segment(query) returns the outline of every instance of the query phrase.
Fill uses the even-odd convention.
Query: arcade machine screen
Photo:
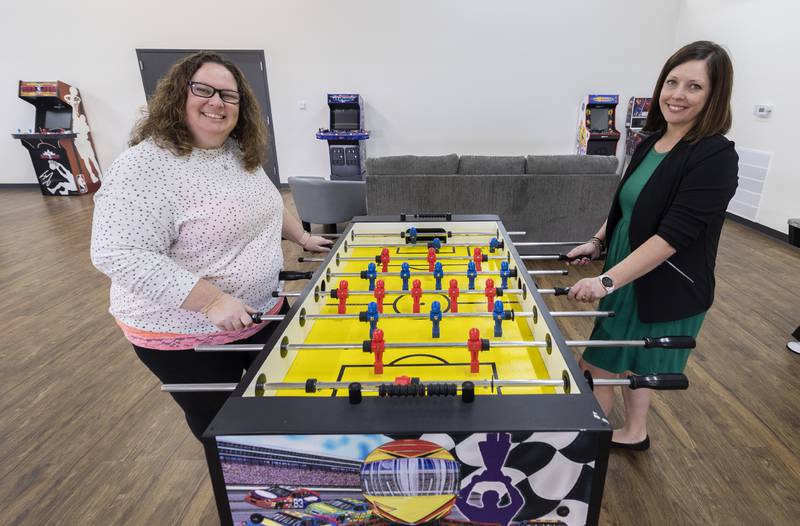
[[[53,111],[48,110],[45,114],[44,127],[49,130],[65,129],[70,129],[72,126],[72,121],[73,117],[71,112]]]
[[[359,119],[359,110],[352,108],[347,108],[343,109],[333,109],[332,111],[333,129],[338,130],[358,130],[360,126]]]
[[[590,131],[603,132],[608,131],[609,111],[609,108],[592,108],[590,114]]]

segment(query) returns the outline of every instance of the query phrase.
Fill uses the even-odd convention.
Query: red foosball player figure
[[[374,295],[377,303],[378,311],[381,315],[383,312],[383,303],[386,292],[385,289],[385,285],[383,280],[378,279],[375,286]]]
[[[338,314],[346,314],[346,300],[349,294],[348,289],[348,282],[345,280],[340,280],[337,292],[337,297],[339,301],[338,308]]]
[[[494,282],[492,278],[487,278],[485,286],[485,294],[487,298],[488,302],[488,312],[492,312],[494,308],[494,299],[496,295],[496,289],[494,285]]]
[[[480,365],[479,358],[479,354],[481,350],[481,342],[479,330],[476,328],[471,328],[469,331],[469,338],[467,344],[468,349],[470,353],[470,373],[478,373]]]
[[[458,313],[458,302],[459,292],[458,283],[456,279],[451,279],[449,288],[448,293],[450,300],[450,312],[454,313]]]
[[[388,272],[388,265],[390,260],[390,256],[389,249],[387,248],[383,248],[381,252],[380,259],[380,261],[382,265],[382,272]]]
[[[385,348],[385,344],[383,331],[377,327],[373,333],[371,344],[371,349],[374,356],[374,374],[383,374],[383,363],[382,358]]]
[[[481,249],[476,247],[473,252],[473,260],[475,263],[475,268],[478,272],[482,271],[481,265],[482,261],[482,253]]]
[[[434,271],[434,267],[436,260],[436,251],[433,247],[429,247],[428,250],[427,260],[428,262],[429,272],[433,272]]]
[[[423,292],[421,286],[421,280],[415,279],[412,284],[411,295],[413,299],[413,304],[412,313],[420,313],[420,300]]]

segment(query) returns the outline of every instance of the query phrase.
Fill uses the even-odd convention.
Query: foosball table
[[[232,389],[233,393],[205,434],[207,456],[222,524],[303,526],[387,524],[559,524],[598,524],[612,428],[592,395],[593,382],[665,389],[686,387],[683,375],[635,376],[617,380],[594,380],[582,374],[568,347],[605,344],[597,341],[565,341],[555,320],[566,313],[549,312],[541,294],[559,290],[539,290],[497,216],[357,217],[314,273],[285,316],[255,318],[282,323],[238,386],[212,385],[207,389]],[[670,347],[687,346],[686,340],[648,339],[613,344]],[[228,346],[197,350],[224,352]]]

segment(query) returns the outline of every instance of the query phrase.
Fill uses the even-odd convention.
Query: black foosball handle
[[[632,389],[644,388],[658,390],[683,390],[688,389],[689,384],[688,379],[684,374],[674,373],[666,374],[644,375],[632,375],[627,377],[630,383],[629,387]]]
[[[291,271],[279,271],[279,281],[289,281],[300,280],[311,279],[313,275],[313,272]]]
[[[349,383],[348,392],[348,399],[351,404],[359,404],[362,400],[363,397],[362,392],[362,387],[360,383],[356,382]]]
[[[400,221],[405,221],[409,218],[414,219],[442,219],[446,221],[452,221],[452,213],[432,214],[414,214],[400,213]]]
[[[554,290],[554,295],[557,296],[564,295],[568,295],[570,290],[570,287],[555,287]]]
[[[696,342],[694,338],[689,336],[667,336],[655,338],[647,337],[643,339],[645,343],[643,347],[647,348],[679,349],[692,349],[696,347]]]

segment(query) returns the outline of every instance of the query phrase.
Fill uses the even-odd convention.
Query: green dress
[[[600,300],[599,309],[614,311],[616,316],[609,318],[598,318],[591,336],[592,340],[638,340],[644,337],[677,336],[697,336],[705,316],[705,312],[675,321],[648,323],[641,322],[638,315],[638,307],[633,284],[627,284]],[[605,370],[616,373],[631,371],[637,374],[672,373],[683,372],[691,349],[649,349],[637,347],[600,347],[586,349],[582,357],[588,363]],[[613,267],[630,254],[629,230],[631,213],[642,189],[667,153],[658,153],[652,148],[623,186],[619,195],[622,217],[615,228],[608,251],[604,271]],[[661,301],[671,301],[668,297]]]

